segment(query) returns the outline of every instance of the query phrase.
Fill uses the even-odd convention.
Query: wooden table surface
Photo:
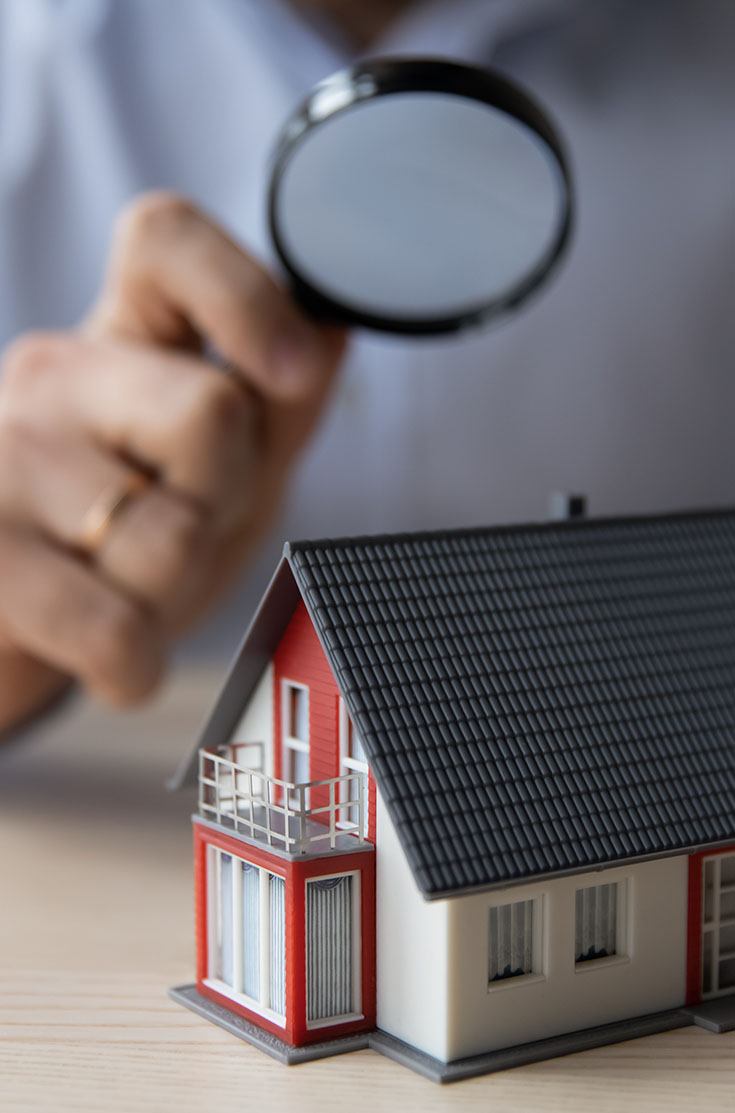
[[[187,668],[178,672],[156,707],[117,717],[81,702],[28,740],[5,747],[0,755],[0,1106],[1,1113],[63,1110],[126,1111],[192,1111],[349,1110],[470,1110],[604,1113],[611,1110],[735,1112],[735,1033],[719,1036],[689,1028],[441,1087],[368,1050],[288,1069],[167,999],[167,986],[193,980],[193,951],[190,817],[193,795],[166,793],[162,784],[192,740],[222,678],[222,669]]]

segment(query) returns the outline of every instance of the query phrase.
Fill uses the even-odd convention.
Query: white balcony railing
[[[304,783],[291,783],[269,776],[262,771],[263,745],[251,742],[252,765],[237,763],[223,753],[199,749],[199,812],[202,817],[233,828],[236,832],[293,854],[302,854],[325,849],[345,849],[345,836],[355,837],[360,845],[364,842],[365,773],[353,772],[334,778]]]

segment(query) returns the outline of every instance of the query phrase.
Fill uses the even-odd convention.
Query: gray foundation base
[[[193,984],[169,990],[173,999],[286,1064],[295,1064],[369,1047],[436,1082],[451,1082],[662,1032],[695,1024],[717,1033],[735,1030],[735,995],[714,999],[696,1006],[670,1010],[561,1035],[530,1043],[444,1063],[380,1030],[325,1041],[305,1047],[295,1048],[200,995]]]
[[[735,1030],[735,993],[725,996],[708,1000],[682,1010],[685,1014],[691,1018],[690,1022],[718,1034]]]
[[[267,1054],[285,1064],[292,1065],[370,1047],[371,1033],[365,1032],[299,1047],[293,1047],[274,1035],[199,994],[194,984],[171,988],[168,995],[174,1000],[256,1047]]]
[[[693,1022],[678,1010],[674,1010],[583,1030],[445,1063],[427,1055],[385,1033],[378,1031],[371,1033],[370,1046],[432,1080],[441,1083],[452,1082],[570,1054],[577,1052],[685,1026]]]

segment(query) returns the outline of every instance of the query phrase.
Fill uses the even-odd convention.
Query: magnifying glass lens
[[[566,164],[550,124],[519,90],[491,73],[449,63],[424,63],[424,88],[415,88],[418,62],[393,62],[389,82],[374,81],[369,95],[333,97],[330,104],[323,85],[288,126],[275,165],[271,196],[271,227],[279,254],[294,279],[297,293],[311,308],[342,320],[398,332],[440,332],[489,318],[517,304],[543,281],[560,255],[568,234],[571,204]],[[466,92],[428,87],[440,83],[444,66],[453,78],[471,75]],[[355,88],[340,74],[331,89]],[[478,74],[481,90],[501,104],[475,96]]]

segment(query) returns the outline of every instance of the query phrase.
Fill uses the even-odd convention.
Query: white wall
[[[381,1029],[444,1061],[524,1043],[554,1035],[682,1005],[685,997],[688,858],[682,856],[443,901],[425,902],[419,894],[379,793],[377,807],[377,1023]],[[537,977],[504,980],[488,988],[489,907],[533,898],[541,915]],[[619,956],[574,965],[575,892],[579,887],[620,881],[623,904],[618,921]]]
[[[447,965],[448,901],[426,903],[419,894],[379,792],[377,802],[376,853],[377,895],[376,921],[377,943],[377,1025],[383,1030],[440,1059],[446,1058],[448,988]]]
[[[272,663],[268,663],[229,741],[234,742],[263,742],[265,747],[264,760],[264,773],[273,774],[273,747],[274,711],[273,694],[274,672]]]
[[[681,1005],[685,998],[687,898],[687,858],[682,856],[651,862],[456,899],[448,902],[449,1008],[446,1050],[450,1060]],[[508,979],[487,987],[489,907],[533,898],[542,902],[534,906],[542,914],[540,946],[541,978]],[[614,882],[625,882],[624,956],[582,963],[575,971],[574,952],[575,891],[582,886]]]

